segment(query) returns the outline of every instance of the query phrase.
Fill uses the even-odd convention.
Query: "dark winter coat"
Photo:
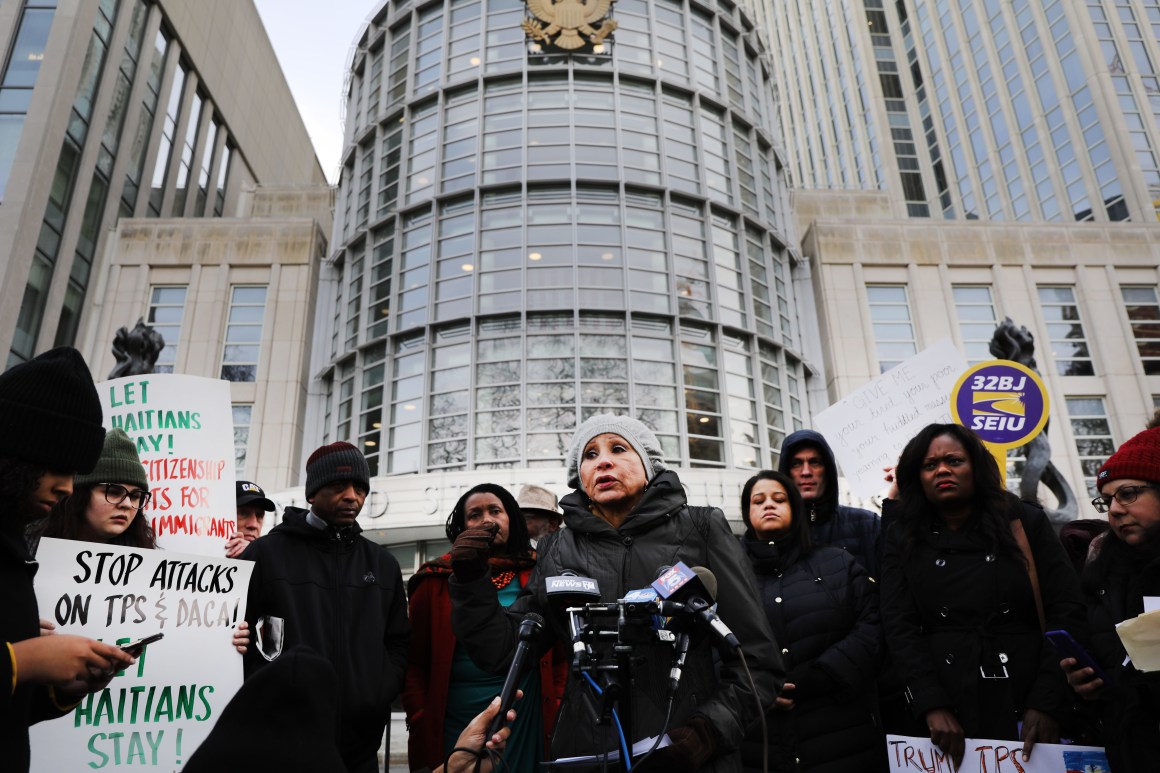
[[[1099,701],[1109,761],[1115,773],[1150,773],[1156,770],[1160,756],[1160,673],[1142,673],[1129,663],[1125,664],[1126,652],[1115,630],[1116,623],[1143,613],[1143,596],[1160,596],[1160,545],[1155,541],[1149,545],[1134,547],[1126,544],[1112,533],[1098,536],[1093,543],[1093,558],[1085,568],[1082,584],[1091,632],[1092,654],[1115,684],[1104,692]]]
[[[495,589],[486,577],[465,583],[455,576],[448,582],[453,604],[452,621],[456,636],[479,667],[498,673],[507,669],[516,647],[518,621],[531,610],[547,619],[545,646],[572,639],[565,614],[548,603],[544,578],[569,571],[598,581],[603,602],[614,602],[630,590],[649,587],[660,567],[683,562],[708,568],[717,576],[719,616],[739,638],[758,693],[754,696],[737,655],[723,652],[719,669],[714,668],[713,643],[702,629],[695,632],[674,704],[670,727],[677,727],[694,715],[704,717],[714,729],[717,755],[703,770],[739,771],[738,746],[761,706],[771,705],[784,677],[782,662],[757,599],[754,578],[720,509],[689,509],[677,474],[666,470],[651,480],[640,504],[617,529],[590,512],[583,492],[574,492],[561,500],[566,528],[541,540],[537,566],[526,588],[506,613],[499,605]],[[555,756],[587,755],[615,748],[614,736],[595,722],[601,703],[585,680],[571,673],[552,746]],[[662,731],[673,655],[671,645],[654,641],[638,645],[636,652],[645,656],[636,667],[632,696],[635,721],[632,737],[639,740]],[[600,627],[615,626],[615,617],[590,620]],[[597,645],[597,653],[608,651],[606,645]]]
[[[61,716],[66,712],[55,705],[49,687],[25,683],[13,688],[15,666],[9,644],[37,637],[40,633],[38,607],[33,588],[33,579],[38,566],[28,553],[21,528],[12,528],[17,519],[8,513],[10,522],[0,534],[0,649],[0,748],[3,758],[2,769],[13,771],[27,771],[30,763],[28,726],[42,720]]]
[[[920,723],[930,709],[950,709],[969,737],[1017,740],[1016,722],[1026,709],[1037,709],[1064,724],[1070,719],[1074,699],[1059,664],[1060,657],[1046,644],[1040,626],[1028,570],[1017,547],[1015,556],[989,545],[973,518],[958,531],[944,527],[921,532],[909,555],[904,554],[899,524],[893,524],[887,533],[882,576],[882,619],[890,652],[905,681],[916,724],[911,734],[924,735],[927,727]],[[1036,565],[1048,630],[1061,629],[1077,632],[1086,630],[1078,581],[1062,546],[1041,509],[1023,504],[1018,510]]]
[[[306,510],[287,507],[282,522],[267,535],[250,543],[241,558],[255,562],[248,595],[247,620],[256,635],[262,617],[276,617],[284,619],[283,652],[297,645],[306,645],[332,663],[338,675],[338,747],[349,769],[376,758],[392,703],[403,687],[410,630],[407,618],[407,606],[398,562],[385,548],[362,537],[357,524],[341,530],[315,528],[306,522]],[[247,679],[268,662],[255,642],[243,658]]]
[[[796,702],[790,711],[771,710],[767,714],[770,772],[867,773],[884,768],[885,737],[875,722],[876,692],[874,687],[881,638],[877,592],[865,570],[846,551],[823,546],[787,565],[778,546],[750,535],[743,544],[756,573],[761,600],[787,669],[786,681],[796,686],[785,695]],[[746,770],[761,771],[762,760],[760,726],[751,727],[741,751]]]
[[[813,503],[808,502],[811,538],[815,546],[831,546],[846,550],[865,568],[871,577],[878,578],[880,570],[880,517],[869,510],[837,504],[839,488],[837,465],[833,452],[823,436],[818,432],[806,429],[791,433],[783,442],[779,459],[779,471],[790,476],[790,466],[792,455],[806,446],[816,447],[825,462],[823,493]]]

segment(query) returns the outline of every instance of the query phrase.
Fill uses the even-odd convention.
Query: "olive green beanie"
[[[89,473],[75,476],[74,483],[75,487],[92,486],[101,483],[131,484],[145,490],[149,490],[149,482],[133,441],[123,429],[108,430],[105,436],[103,448],[95,468]]]

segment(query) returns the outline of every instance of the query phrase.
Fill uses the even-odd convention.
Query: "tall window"
[[[256,378],[261,347],[261,341],[267,291],[267,286],[236,286],[231,289],[231,299],[222,359],[221,378],[236,382],[254,382]]]
[[[991,288],[987,286],[955,285],[952,290],[965,354],[971,365],[991,359],[989,344],[998,323],[994,307]]]
[[[1084,477],[1084,482],[1089,495],[1093,497],[1097,495],[1096,475],[1101,465],[1116,450],[1102,397],[1068,397],[1066,403],[1070,422]]]
[[[180,340],[187,290],[187,286],[159,286],[152,288],[147,322],[164,338],[165,344],[158,358],[154,369],[155,373],[173,373],[176,362],[178,347]]]
[[[149,202],[149,215],[156,217],[160,216],[169,161],[175,139],[187,69],[185,65],[179,62],[175,70],[168,99],[162,134],[158,148],[152,179],[152,185]]]
[[[1072,286],[1039,286],[1038,292],[1041,309],[1045,320],[1053,359],[1058,375],[1094,375],[1094,370],[1079,309]]]
[[[232,407],[235,459],[235,473],[239,478],[246,475],[245,469],[252,417],[253,404],[240,404],[234,403]]]
[[[880,369],[882,374],[917,352],[915,336],[909,308],[905,285],[872,285],[867,287],[867,295]]]
[[[4,193],[22,131],[24,120],[38,75],[53,18],[56,2],[37,2],[30,0],[25,4],[19,23],[15,39],[0,86],[0,198]]]
[[[1146,375],[1160,375],[1160,301],[1155,287],[1147,286],[1140,287],[1124,286],[1121,291],[1126,311]]]
[[[694,466],[718,466],[725,462],[722,428],[723,421],[720,390],[718,376],[722,369],[711,330],[682,326],[680,354],[682,363],[690,464]]]

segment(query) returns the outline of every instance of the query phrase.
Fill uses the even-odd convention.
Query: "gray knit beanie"
[[[353,481],[361,484],[369,493],[370,487],[370,474],[368,462],[358,448],[347,442],[339,441],[316,449],[307,460],[306,469],[305,496],[309,501],[320,488],[331,483],[341,481]]]
[[[627,416],[623,416],[608,413],[594,415],[582,423],[574,435],[567,459],[567,484],[574,489],[581,488],[579,472],[581,454],[588,443],[597,436],[611,433],[621,436],[631,445],[642,461],[647,480],[651,482],[655,475],[667,469],[660,444],[653,431],[640,421]]]
[[[131,484],[145,490],[149,490],[149,482],[134,443],[124,430],[116,428],[106,432],[102,453],[94,469],[86,474],[78,474],[74,479],[74,486],[92,486],[100,483]]]

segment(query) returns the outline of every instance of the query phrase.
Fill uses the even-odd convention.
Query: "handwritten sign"
[[[948,338],[915,355],[854,391],[815,416],[813,425],[829,442],[852,491],[863,498],[870,497],[884,487],[882,469],[895,463],[905,444],[924,426],[932,422],[951,423],[950,389],[967,366],[967,361]]]
[[[31,728],[32,771],[99,770],[120,768],[178,770],[209,733],[219,714],[242,684],[242,659],[232,645],[233,628],[244,619],[251,562],[46,538],[41,540],[36,557],[41,564],[35,583],[40,615],[53,621],[60,633],[76,633],[121,645],[160,632],[165,638],[148,646],[136,665],[116,676],[104,690],[88,695],[69,715]]]
[[[925,773],[1111,773],[1104,748],[1096,747],[1039,743],[1034,746],[1029,761],[1022,760],[1022,742],[973,739],[965,738],[965,752],[962,765],[956,769],[949,758],[928,738],[887,735],[887,742],[890,773],[921,771]]]
[[[229,385],[226,381],[176,374],[153,374],[107,381],[97,385],[107,427],[123,429],[135,442],[154,495],[146,511],[161,548],[208,555],[221,555],[227,539],[236,529],[234,445]]]

